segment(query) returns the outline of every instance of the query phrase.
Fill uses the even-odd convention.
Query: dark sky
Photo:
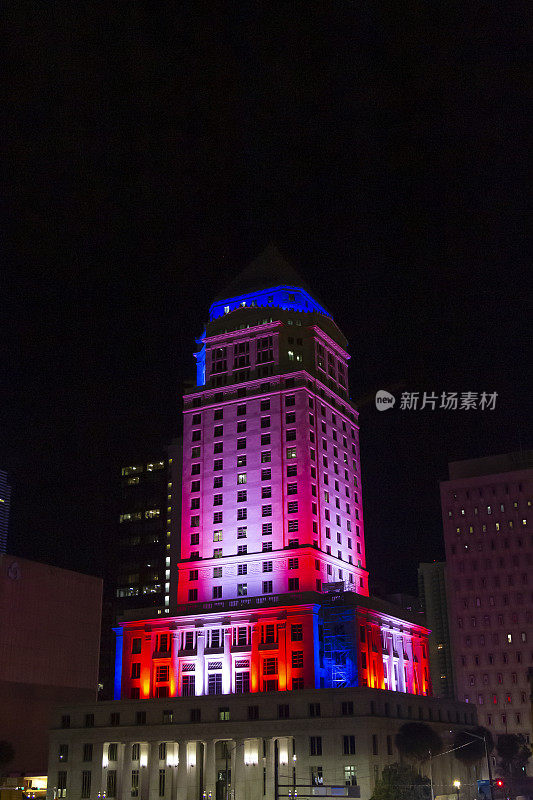
[[[20,0],[8,9],[8,92],[4,106],[7,165],[4,201],[11,236],[1,302],[3,382],[0,466],[8,470],[14,485],[10,550],[20,555],[98,574],[106,564],[108,543],[114,536],[120,464],[155,449],[179,431],[182,386],[193,374],[192,350],[212,297],[272,239],[318,292],[351,342],[351,396],[357,399],[398,382],[411,391],[499,391],[496,411],[377,412],[372,402],[360,410],[367,550],[371,572],[392,590],[414,589],[417,562],[442,557],[438,481],[446,476],[446,461],[530,447],[529,331],[526,148],[526,30],[522,7],[509,4],[498,14],[482,3],[436,5],[425,2],[185,3],[49,3]]]

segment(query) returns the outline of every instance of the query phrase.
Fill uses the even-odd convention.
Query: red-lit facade
[[[328,312],[304,289],[285,263],[280,277],[279,258],[269,251],[242,276],[242,291],[229,291],[230,298],[214,301],[204,335],[198,340],[196,389],[184,397],[181,553],[177,568],[178,615],[172,618],[126,622],[118,630],[115,697],[134,698],[219,694],[358,685],[431,695],[426,630],[413,620],[399,619],[369,600],[362,507],[358,416],[348,397],[348,344]]]

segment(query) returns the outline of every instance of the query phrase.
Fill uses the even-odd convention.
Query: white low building
[[[449,741],[457,729],[476,725],[476,708],[453,701],[360,687],[352,688],[156,699],[140,701],[118,701],[57,708],[50,736],[48,798],[64,797],[73,800],[93,798],[191,800],[269,800],[318,796],[351,796],[368,800],[384,767],[400,759],[394,742],[396,733],[404,722],[424,720]],[[474,781],[450,754],[432,758],[431,765],[435,797],[453,792],[453,780],[460,780],[465,787]],[[430,774],[430,762],[424,765],[425,774]]]

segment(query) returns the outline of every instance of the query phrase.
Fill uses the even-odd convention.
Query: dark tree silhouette
[[[430,726],[421,722],[412,722],[402,725],[395,737],[395,743],[401,756],[409,761],[421,763],[429,759],[430,755],[434,756],[441,752],[443,748],[442,740],[439,734]]]
[[[531,755],[531,749],[523,735],[519,734],[503,734],[498,736],[496,748],[499,759],[499,768],[501,773],[508,776],[518,774],[527,763]]]
[[[381,777],[376,784],[371,800],[430,800],[431,794],[429,779],[418,772],[413,766],[395,763],[387,766],[383,769]]]
[[[479,726],[470,730],[459,730],[455,736],[453,746],[458,749],[453,753],[456,759],[467,766],[472,766],[483,760],[486,756],[485,743],[481,740],[485,736],[487,751],[490,754],[494,748],[494,743],[492,735],[489,730],[481,726]],[[470,736],[471,732],[474,736]]]

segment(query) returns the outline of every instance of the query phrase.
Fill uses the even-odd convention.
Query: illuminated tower
[[[223,694],[363,685],[422,694],[431,694],[427,655],[427,631],[416,622],[398,619],[387,605],[369,599],[365,557],[357,414],[348,397],[348,343],[329,313],[274,248],[270,247],[213,303],[196,353],[197,387],[184,397],[182,518],[176,617],[124,623],[117,629],[116,698],[135,698]]]
[[[351,591],[368,595],[361,502],[357,413],[348,400],[347,385],[348,362],[347,342],[328,312],[301,285],[301,281],[273,250],[268,250],[228,289],[228,297],[213,303],[197,357],[199,388],[184,398],[184,460],[182,541],[178,583],[178,604],[261,596],[267,604],[269,595],[291,592],[296,600],[299,592],[321,591],[323,583],[340,582]]]

